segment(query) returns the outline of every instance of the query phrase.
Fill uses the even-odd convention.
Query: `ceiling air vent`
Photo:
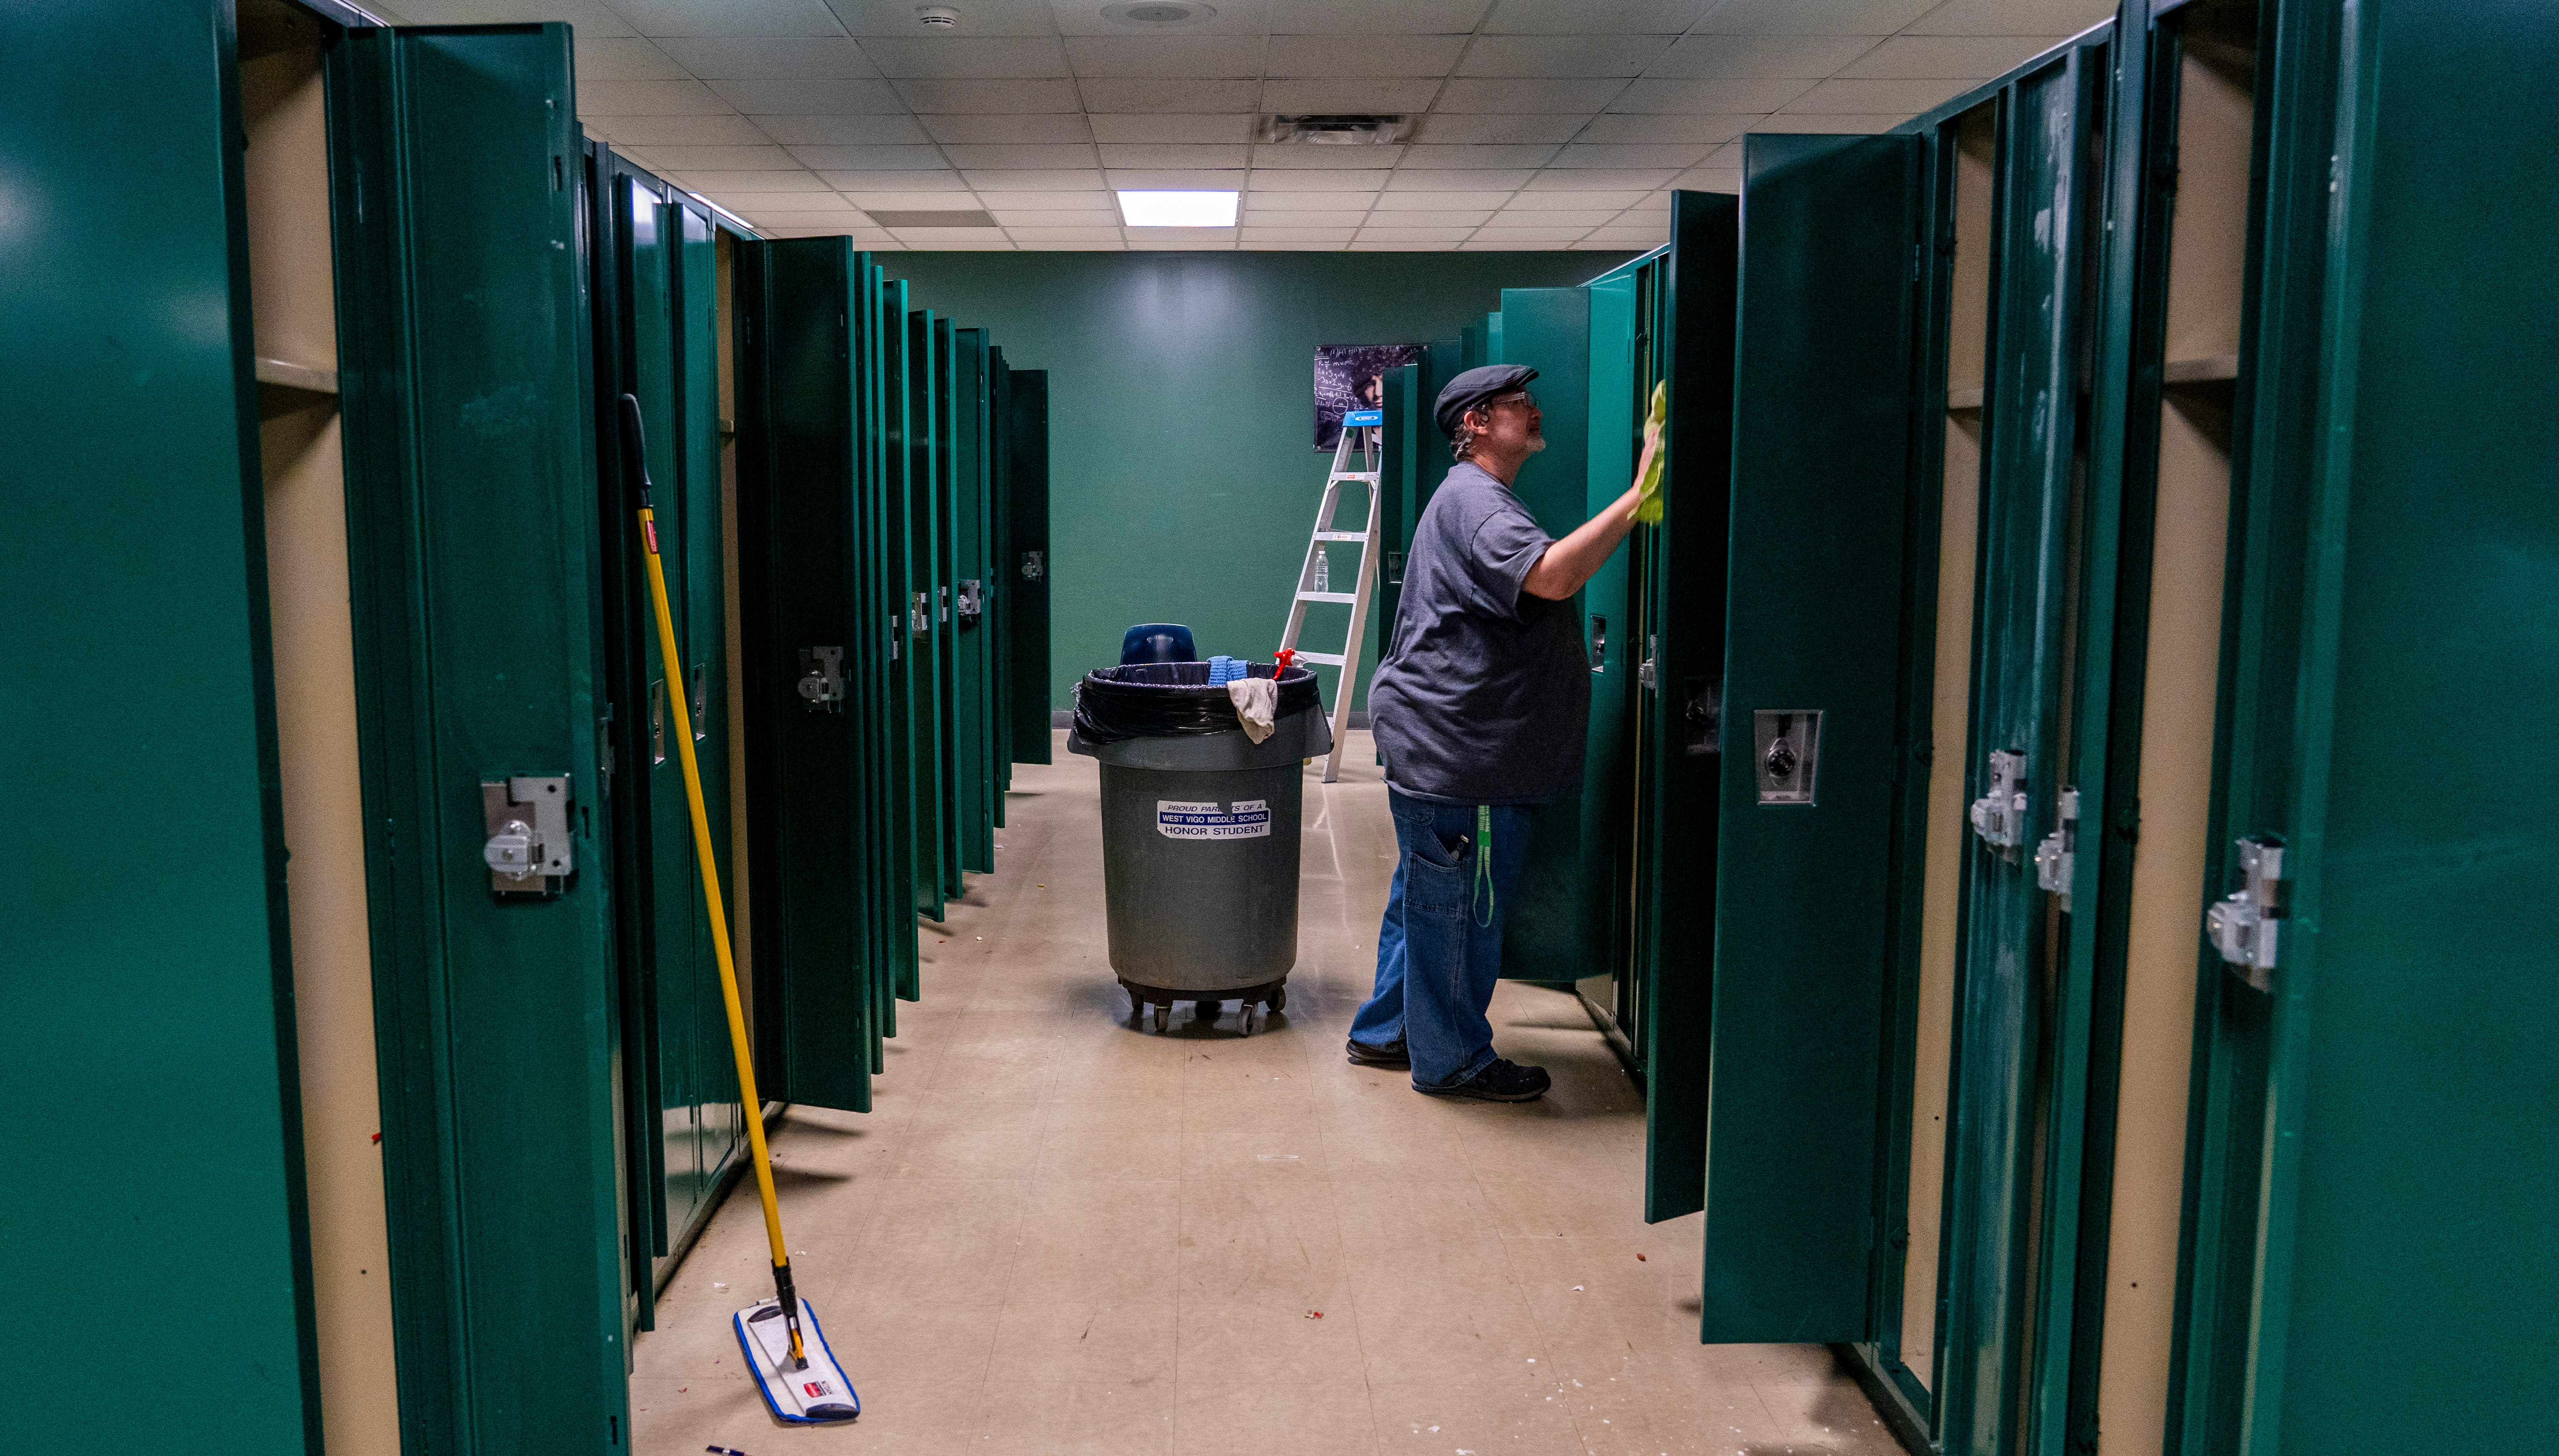
[[[879,226],[894,228],[960,227],[995,227],[996,223],[987,213],[981,210],[954,211],[872,211],[866,215]]]
[[[1259,140],[1266,143],[1352,146],[1389,144],[1404,141],[1413,125],[1410,116],[1397,114],[1274,114],[1261,117]]]

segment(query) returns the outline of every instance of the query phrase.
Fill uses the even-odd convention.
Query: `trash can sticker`
[[[1158,801],[1157,829],[1166,838],[1209,840],[1270,836],[1271,816],[1267,801],[1235,801],[1230,811],[1222,809],[1217,801]]]

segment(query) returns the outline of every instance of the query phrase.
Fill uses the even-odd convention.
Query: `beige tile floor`
[[[923,937],[923,1001],[903,1007],[870,1115],[795,1109],[775,1135],[778,1180],[799,1282],[866,1406],[857,1425],[812,1430],[772,1422],[740,1365],[727,1316],[770,1289],[759,1209],[741,1183],[677,1272],[637,1352],[633,1395],[636,1456],[678,1456],[714,1444],[764,1456],[790,1452],[1403,1453],[1863,1455],[1899,1450],[1820,1346],[1703,1347],[1697,1343],[1700,1220],[1641,1223],[1642,1100],[1571,995],[1506,982],[1492,1007],[1499,1050],[1555,1074],[1549,1097],[1520,1107],[1444,1101],[1412,1093],[1405,1074],[1354,1068],[1340,1054],[1346,1023],[1367,988],[1395,843],[1382,786],[1360,733],[1337,786],[1307,774],[1300,947],[1287,1010],[1251,1039],[1180,1016],[1165,1036],[1133,1029],[1107,963],[1095,765],[1059,750],[1055,767],[1018,769],[997,868]]]

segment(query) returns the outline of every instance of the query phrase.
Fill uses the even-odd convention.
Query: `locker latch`
[[[1814,804],[1822,710],[1758,710],[1754,712],[1754,748],[1756,756],[1757,802],[1761,804]]]
[[[1400,551],[1389,551],[1384,553],[1384,567],[1386,584],[1399,587],[1404,583],[1407,553]]]
[[[1990,756],[1990,783],[1988,792],[1969,806],[1969,819],[1977,834],[2006,858],[2014,859],[2016,850],[2024,843],[2029,797],[2025,789],[2025,756],[2009,751],[1993,751]]]
[[[483,857],[492,875],[491,889],[498,894],[541,895],[559,892],[574,867],[569,831],[570,779],[566,776],[519,776],[481,782],[487,838]]]
[[[972,625],[979,620],[983,611],[982,584],[978,579],[965,579],[957,583],[956,611],[960,622],[965,625]]]
[[[936,620],[946,622],[951,621],[951,589],[947,584],[936,588]]]
[[[2038,843],[2033,859],[2039,888],[2055,895],[2059,909],[2067,913],[2071,907],[2071,892],[2075,867],[2075,842],[2080,797],[2076,788],[2063,788],[2058,797],[2058,825]]]
[[[1683,714],[1686,754],[1694,756],[1720,754],[1721,745],[1722,711],[1720,684],[1717,680],[1705,677],[1694,677],[1687,680]]]
[[[1603,674],[1605,669],[1606,638],[1606,618],[1594,613],[1590,618],[1590,633],[1588,653],[1589,671],[1594,674]]]
[[[1639,687],[1648,690],[1654,689],[1658,681],[1656,664],[1658,638],[1657,634],[1647,634],[1644,659],[1638,664],[1636,676]]]
[[[1020,571],[1023,579],[1035,581],[1043,579],[1045,575],[1045,550],[1027,550],[1022,553]]]
[[[815,712],[840,712],[845,695],[841,646],[802,648],[798,654],[802,672],[796,688],[807,710]]]
[[[2272,837],[2246,836],[2235,841],[2243,879],[2242,888],[2208,908],[2206,918],[2207,937],[2236,973],[2258,990],[2270,989],[2270,972],[2278,963],[2281,926],[2285,916],[2283,846]]]
[[[913,594],[910,609],[910,633],[915,636],[925,636],[931,632],[930,599],[927,593],[919,591]]]

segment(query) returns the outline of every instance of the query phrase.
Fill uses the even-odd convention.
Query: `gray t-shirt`
[[[1372,727],[1392,787],[1417,798],[1466,803],[1526,803],[1552,800],[1580,789],[1588,715],[1589,675],[1572,602],[1540,599],[1521,585],[1552,541],[1508,488],[1470,462],[1452,468],[1421,516],[1409,556],[1392,642],[1370,685]]]

